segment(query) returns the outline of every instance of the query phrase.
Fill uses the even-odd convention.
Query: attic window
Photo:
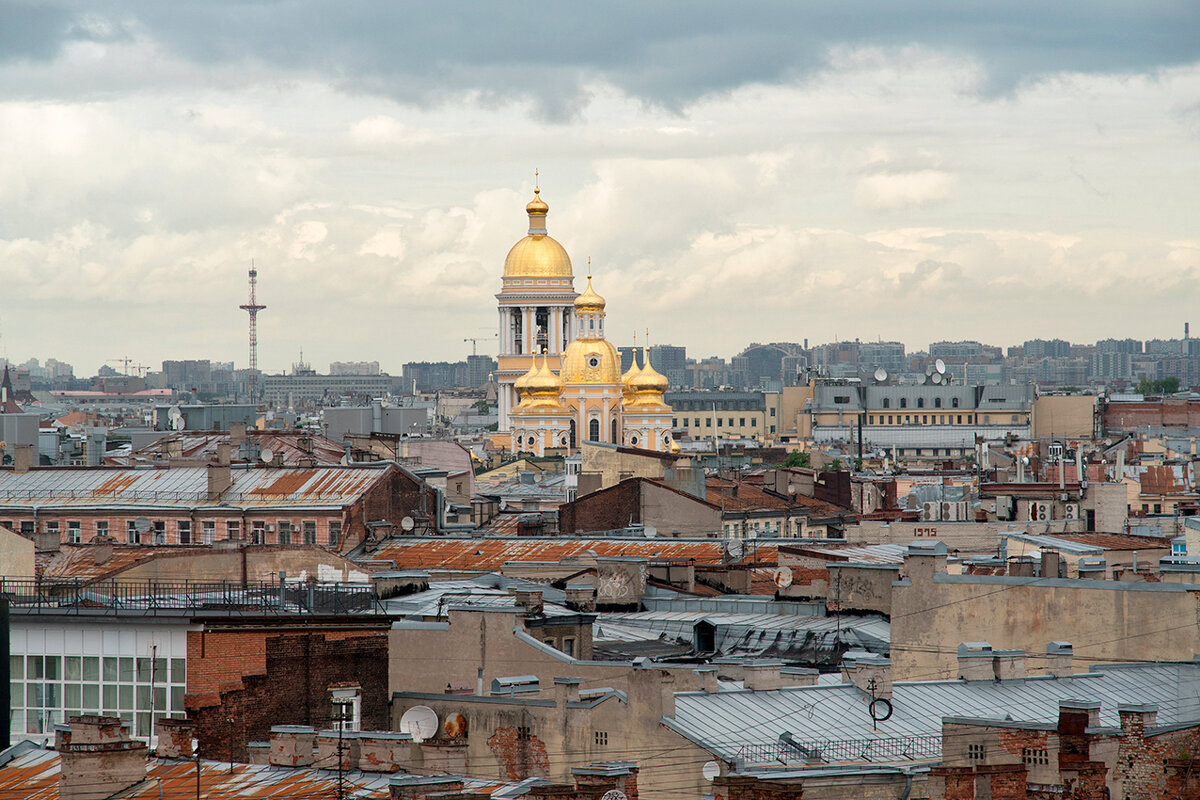
[[[835,395],[834,400],[834,404],[849,404],[850,400],[849,395]]]
[[[967,753],[968,760],[975,762],[983,762],[985,755],[985,746],[982,744],[968,744]]]

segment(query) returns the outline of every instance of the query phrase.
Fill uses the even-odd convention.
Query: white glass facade
[[[43,618],[12,615],[10,638],[10,673],[12,706],[9,725],[13,740],[53,736],[53,725],[78,714],[104,714],[122,718],[136,737],[146,740],[151,734],[151,718],[183,714],[186,685],[186,635],[189,625],[182,621],[177,625],[148,623],[126,618],[101,620],[84,618],[76,622],[47,622]]]

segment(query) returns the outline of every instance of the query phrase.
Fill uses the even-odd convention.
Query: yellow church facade
[[[672,410],[663,399],[669,382],[649,364],[648,351],[621,375],[619,351],[605,337],[606,302],[592,287],[590,274],[584,293],[576,294],[571,261],[564,247],[547,234],[546,221],[549,209],[536,189],[534,199],[525,207],[529,218],[529,233],[512,247],[506,259],[498,301],[500,350],[497,371],[499,422],[494,442],[505,449],[542,456],[550,452],[574,452],[581,441],[603,442],[661,452],[677,449],[671,437]]]

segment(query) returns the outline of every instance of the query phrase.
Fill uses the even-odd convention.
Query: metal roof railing
[[[913,735],[901,737],[784,742],[745,744],[738,750],[738,760],[748,765],[779,764],[803,764],[857,762],[879,763],[939,759],[942,753],[941,735]]]
[[[341,614],[368,615],[385,613],[385,609],[369,584],[325,583],[278,583],[218,581],[175,581],[110,579],[91,582],[0,578],[0,596],[6,597],[13,612],[40,614],[113,614],[175,615],[209,612],[252,615]]]
[[[4,489],[0,491],[0,499],[37,500],[81,500],[91,499],[169,501],[181,502],[204,501],[210,499],[207,492],[196,492],[161,490],[83,490],[37,489],[26,490]],[[275,493],[264,490],[253,490],[248,492],[224,492],[219,495],[220,501],[265,500],[297,500],[312,501],[335,500],[344,501],[353,493],[348,491],[328,492],[307,492]]]

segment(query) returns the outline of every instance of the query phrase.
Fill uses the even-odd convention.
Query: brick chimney
[[[231,423],[229,428],[230,434],[230,441],[231,445],[239,447],[246,441],[247,435],[247,427],[245,423]]]
[[[106,537],[102,540],[96,541],[91,545],[91,551],[95,565],[101,566],[111,561],[114,555],[114,543],[110,537]]]
[[[579,612],[595,612],[595,588],[590,584],[567,585],[565,592],[565,606]]]
[[[1146,730],[1155,727],[1158,709],[1156,704],[1119,704],[1117,708],[1120,720],[1120,726],[1124,735],[1144,736]]]
[[[694,669],[693,671],[697,676],[701,690],[709,694],[715,694],[719,692],[718,669],[714,666],[707,666]]]
[[[995,650],[993,654],[993,669],[995,680],[1000,681],[1026,678],[1026,653],[1022,650]]]
[[[1070,677],[1074,674],[1073,665],[1073,645],[1069,642],[1061,641],[1049,642],[1046,647],[1047,661],[1046,673],[1056,678]]]
[[[389,782],[390,800],[423,800],[430,795],[444,794],[458,791],[464,788],[464,784],[461,778],[455,776],[441,775],[415,775],[405,774],[393,776]]]
[[[23,473],[27,472],[34,466],[36,454],[32,445],[16,445],[13,449],[13,462],[14,472],[19,473]]]
[[[68,731],[59,731],[56,737],[60,755],[59,796],[62,800],[102,800],[145,779],[147,758],[146,744],[132,739],[119,718],[113,717],[85,715],[71,718]]]
[[[196,729],[195,723],[191,720],[180,718],[164,718],[159,720],[156,726],[158,741],[156,752],[160,758],[183,759],[189,759],[193,757],[193,739]]]
[[[597,763],[581,768],[575,768],[571,770],[579,795],[600,797],[611,791],[618,791],[628,798],[638,798],[637,778],[638,768],[634,762],[615,761]]]
[[[993,680],[995,676],[992,647],[988,642],[964,642],[959,645],[957,654],[959,679],[971,681]]]
[[[276,766],[296,767],[312,765],[315,760],[314,749],[316,737],[315,729],[311,726],[291,725],[277,725],[270,729],[270,747],[269,764]]]
[[[337,770],[340,759],[342,770],[357,769],[360,758],[360,745],[358,731],[342,731],[340,739],[341,747],[341,758],[338,757],[339,741],[339,734],[337,730],[322,730],[316,736],[316,759],[323,769],[330,769]]]
[[[399,771],[410,762],[409,756],[412,744],[412,734],[390,731],[363,731],[358,733],[358,744],[359,750],[358,769],[364,772],[377,772],[390,773]]]
[[[209,500],[217,500],[232,484],[232,474],[230,464],[210,463],[207,467],[207,492]]]
[[[538,616],[542,614],[544,609],[543,596],[541,590],[515,590],[513,593],[515,602],[519,606],[524,608],[528,616]]]

